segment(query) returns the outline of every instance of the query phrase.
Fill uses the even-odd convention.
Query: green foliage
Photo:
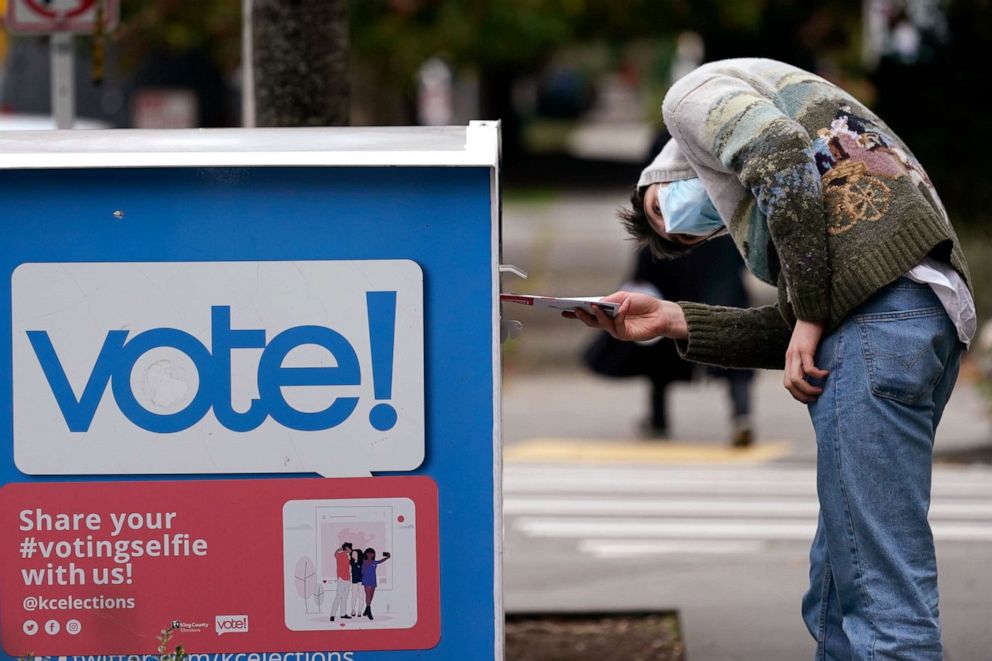
[[[569,15],[563,8],[574,3],[563,0],[524,0],[514,3],[485,0],[469,3],[452,0],[426,0],[422,2],[387,2],[383,0],[357,0],[349,8],[351,18],[353,46],[356,54],[365,59],[381,62],[401,75],[410,76],[423,61],[436,54],[442,54],[458,64],[514,66],[527,64],[542,56],[552,47],[565,43],[571,35]]]
[[[460,0],[353,0],[349,8],[354,52],[363,59],[378,62],[399,74],[410,76],[427,57],[441,54],[457,66],[470,66],[482,69],[533,69],[554,51],[570,44],[593,39],[621,40],[639,36],[665,34],[686,21],[678,19],[682,2],[675,0],[656,1],[636,0],[624,3],[606,0],[477,0],[471,3]]]
[[[457,71],[478,71],[485,114],[503,116],[507,150],[512,146],[513,130],[509,88],[518,77],[539,72],[554,55],[578,44],[599,43],[614,48],[639,41],[656,43],[655,55],[637,63],[651,108],[656,108],[667,78],[669,45],[680,31],[693,30],[705,39],[707,60],[746,56],[771,57],[824,73],[877,110],[915,152],[929,172],[956,222],[970,223],[992,204],[992,188],[981,184],[986,149],[975,148],[992,130],[992,115],[975,106],[976,93],[985,87],[987,46],[992,38],[992,0],[948,0],[945,5],[951,37],[931,62],[910,66],[884,66],[871,77],[860,67],[862,0],[604,0],[349,0],[351,52],[383,97],[413,90],[415,71],[430,57],[441,56]],[[113,37],[121,42],[126,69],[154,51],[208,50],[221,70],[231,71],[240,60],[241,0],[128,0],[122,3],[122,24]]]
[[[113,36],[121,42],[126,66],[133,66],[153,51],[180,52],[194,50],[206,50],[222,70],[231,70],[240,61],[241,15],[241,0],[128,0],[122,3],[121,24]]]

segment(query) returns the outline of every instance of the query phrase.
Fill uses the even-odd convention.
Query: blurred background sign
[[[75,62],[72,38],[72,33],[94,33],[100,38],[95,42],[93,52],[93,81],[97,84],[102,80],[103,44],[102,36],[117,24],[119,16],[119,6],[116,0],[12,0],[6,5],[5,28],[13,34],[50,34],[51,107],[56,129],[72,128],[75,117]]]
[[[197,97],[191,89],[143,89],[135,92],[132,110],[134,128],[162,129],[173,128],[193,128],[197,126],[199,111]]]
[[[119,0],[11,0],[7,3],[6,27],[9,32],[16,34],[44,34],[58,32],[74,32],[87,33],[94,32],[99,24],[105,29],[111,29],[117,25],[119,14]]]

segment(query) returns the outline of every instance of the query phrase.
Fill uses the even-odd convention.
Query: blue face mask
[[[664,219],[666,232],[697,236],[706,236],[725,226],[724,224],[698,177],[674,182],[662,187],[658,196],[659,209]]]

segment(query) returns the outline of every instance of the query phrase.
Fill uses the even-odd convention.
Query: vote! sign
[[[21,264],[12,277],[14,384],[14,462],[27,474],[265,473],[314,471],[326,475],[364,475],[373,470],[413,470],[424,458],[424,430],[422,270],[408,260],[362,261]]]
[[[87,33],[96,31],[98,23],[102,22],[104,31],[117,27],[119,13],[119,0],[8,0],[5,24],[8,31],[17,34],[41,34],[59,32],[78,32]]]

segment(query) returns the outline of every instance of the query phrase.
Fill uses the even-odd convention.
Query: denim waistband
[[[849,313],[849,316],[880,313],[895,312],[933,308],[942,308],[941,302],[928,284],[916,282],[905,277],[900,277],[877,291],[867,300]]]
[[[905,289],[916,289],[933,290],[928,284],[915,281],[905,276],[901,276],[895,280],[879,290],[879,292],[883,291],[888,288]]]

